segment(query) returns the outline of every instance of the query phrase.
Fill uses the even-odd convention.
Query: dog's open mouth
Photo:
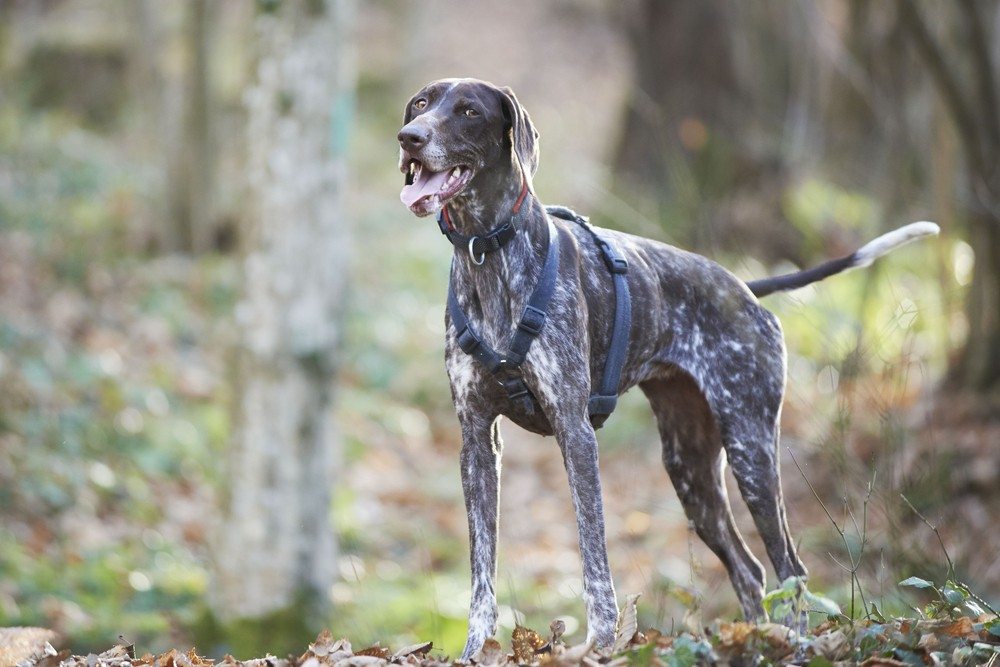
[[[422,217],[438,212],[448,200],[457,195],[471,180],[473,173],[468,166],[458,165],[442,171],[434,172],[415,159],[411,159],[408,164],[406,182],[400,194],[400,199],[415,214]]]

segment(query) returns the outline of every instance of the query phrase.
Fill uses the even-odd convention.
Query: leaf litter
[[[835,615],[803,635],[779,623],[717,622],[697,634],[687,632],[671,636],[654,629],[638,631],[638,595],[629,595],[621,612],[614,646],[602,650],[592,640],[568,647],[562,640],[565,624],[557,619],[550,625],[548,638],[530,628],[518,624],[511,633],[509,653],[497,639],[488,639],[471,664],[485,667],[521,665],[544,667],[596,666],[622,667],[626,665],[676,667],[699,665],[775,664],[820,667],[851,665],[905,665],[1000,664],[1000,621],[996,615],[964,616],[948,619],[897,619],[885,622],[853,621]],[[48,642],[36,655],[16,663],[17,667],[268,667],[386,667],[394,665],[441,667],[464,664],[452,657],[433,653],[433,642],[423,642],[394,650],[377,644],[355,651],[347,638],[335,639],[330,631],[323,630],[301,655],[271,656],[242,661],[228,655],[218,661],[199,655],[193,648],[184,653],[174,649],[155,657],[149,653],[137,658],[131,645],[119,644],[101,654],[69,655],[69,651],[56,652]]]

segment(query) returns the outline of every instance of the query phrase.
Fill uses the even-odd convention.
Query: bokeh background
[[[443,307],[450,251],[432,220],[413,218],[398,201],[397,134],[404,102],[427,81],[469,75],[513,87],[541,134],[542,159],[535,186],[543,202],[569,205],[602,224],[707,254],[748,280],[849,252],[877,234],[920,218],[941,223],[941,237],[902,249],[871,268],[764,301],[782,320],[789,348],[788,393],[783,415],[782,466],[791,526],[812,576],[810,584],[862,617],[874,604],[887,615],[925,602],[895,585],[912,574],[942,582],[948,563],[936,536],[903,499],[936,525],[959,578],[996,606],[1000,599],[1000,324],[1000,4],[994,0],[929,1],[517,0],[501,3],[322,0],[0,0],[0,624],[53,627],[76,652],[107,647],[121,635],[144,651],[196,644],[203,654],[247,656],[300,649],[323,626],[359,645],[425,641],[453,655],[463,645],[468,594],[467,536],[457,463],[460,439],[443,366]],[[651,412],[634,392],[599,434],[612,568],[619,594],[642,592],[640,624],[671,630],[738,614],[722,565],[692,534],[661,464]],[[543,630],[558,616],[577,640],[585,633],[575,523],[557,446],[505,423],[499,578],[502,635],[518,621]],[[737,519],[756,554],[764,554],[734,487]]]

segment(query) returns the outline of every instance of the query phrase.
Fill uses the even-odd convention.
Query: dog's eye
[[[427,104],[426,99],[422,98],[415,101],[413,105],[415,109],[421,110],[425,108]]]
[[[469,107],[471,108],[467,108],[464,112],[465,116],[470,117],[476,117],[480,115],[478,111],[476,109]]]

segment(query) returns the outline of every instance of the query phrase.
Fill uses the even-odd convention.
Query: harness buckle
[[[617,395],[606,395],[592,394],[588,401],[588,413],[590,416],[605,415],[609,415],[614,412],[617,402]]]
[[[481,345],[482,341],[467,324],[457,335],[457,341],[460,348],[467,354],[471,354]]]
[[[623,274],[627,273],[628,263],[626,259],[617,255],[612,247],[607,242],[601,241],[600,247],[604,261],[610,273],[615,274]]]
[[[469,239],[468,250],[471,260],[475,265],[480,266],[484,263],[486,254],[485,252],[481,253],[478,262],[473,249],[474,243],[479,237],[474,236]]]
[[[628,269],[628,262],[626,259],[618,257],[614,257],[608,267],[611,273],[616,274],[626,274]]]
[[[516,378],[504,384],[504,385],[508,398],[513,401],[528,396],[530,392],[527,386],[522,379]]]
[[[537,336],[541,331],[546,321],[547,317],[545,312],[528,304],[524,310],[521,318],[517,325],[519,329],[533,336]]]

